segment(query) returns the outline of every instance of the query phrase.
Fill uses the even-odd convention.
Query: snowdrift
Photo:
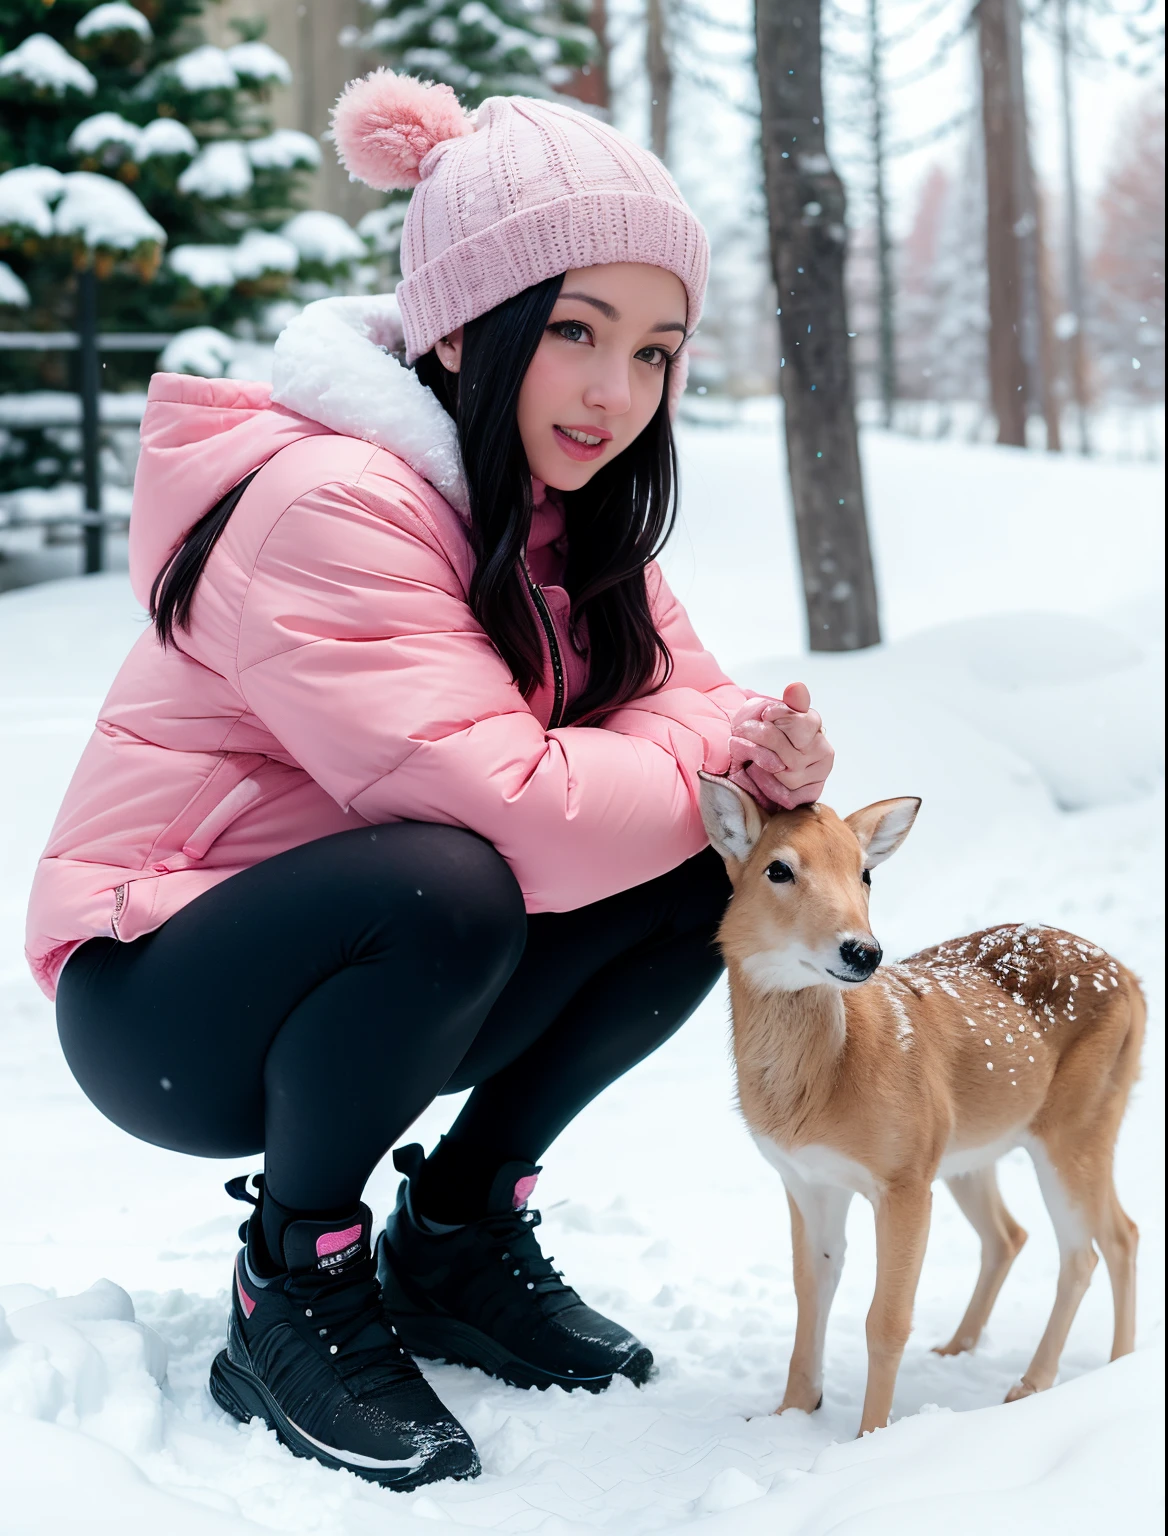
[[[976,1239],[942,1187],[890,1429],[856,1442],[874,1261],[870,1211],[854,1202],[845,1271],[829,1329],[824,1408],[775,1418],[795,1323],[785,1197],[736,1119],[726,1043],[726,997],[717,992],[672,1042],[606,1094],[551,1149],[539,1190],[545,1248],[592,1303],[617,1315],[653,1346],[661,1372],[642,1392],[621,1381],[604,1396],[525,1393],[451,1366],[427,1372],[476,1439],[486,1468],[480,1480],[397,1496],[291,1457],[261,1425],[238,1426],[213,1406],[206,1371],[223,1338],[237,1214],[219,1185],[246,1165],[208,1164],[135,1143],[104,1122],[73,1085],[56,1044],[51,1014],[19,956],[25,893],[33,864],[108,681],[144,622],[121,575],[59,583],[0,597],[0,786],[9,812],[0,823],[0,1165],[0,1468],[6,1536],[317,1532],[324,1536],[431,1536],[472,1531],[757,1536],[877,1535],[1158,1531],[1163,1376],[1162,598],[1149,591],[1162,514],[1157,474],[990,450],[868,439],[889,644],[858,656],[800,658],[794,576],[773,434],[688,431],[686,526],[668,566],[705,639],[743,681],[767,690],[806,676],[840,755],[828,798],[843,813],[884,795],[921,794],[925,809],[905,848],[876,875],[875,930],[892,955],[998,920],[1057,922],[1103,943],[1145,978],[1152,1012],[1144,1069],[1118,1146],[1117,1186],[1142,1232],[1138,1353],[1108,1366],[1112,1305],[1101,1267],[1078,1316],[1055,1390],[1007,1407],[1001,1401],[1033,1351],[1053,1299],[1057,1252],[1028,1162],[1014,1153],[1000,1167],[1005,1200],[1031,1234],[976,1353],[948,1360],[932,1354],[967,1302],[977,1268]],[[408,1133],[431,1142],[458,1107],[445,1099]],[[397,1182],[386,1160],[368,1190],[376,1212],[390,1207]]]

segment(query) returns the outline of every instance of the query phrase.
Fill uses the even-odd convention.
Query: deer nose
[[[858,940],[850,939],[840,944],[839,953],[844,963],[853,973],[866,977],[871,976],[881,963],[882,957],[882,948],[875,942],[866,943]]]

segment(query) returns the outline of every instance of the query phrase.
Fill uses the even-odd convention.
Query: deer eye
[[[871,874],[869,870],[865,868],[862,872],[862,880],[865,885],[871,886]]]
[[[789,865],[782,861],[776,860],[769,864],[765,871],[766,877],[773,883],[786,883],[794,880],[794,875]]]

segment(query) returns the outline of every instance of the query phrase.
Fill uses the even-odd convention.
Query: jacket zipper
[[[121,939],[118,925],[126,900],[127,885],[123,884],[114,888],[114,909],[111,920],[111,926],[114,936],[120,943]]]
[[[565,709],[565,688],[563,663],[553,619],[541,589],[524,567],[524,572],[534,605],[547,639],[552,667],[554,692],[552,708],[547,728],[551,730],[561,726]]]

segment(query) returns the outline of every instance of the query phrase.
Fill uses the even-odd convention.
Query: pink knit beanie
[[[472,117],[464,112],[451,89],[381,69],[348,85],[332,112],[337,151],[349,174],[382,191],[415,188],[405,215],[400,256],[403,277],[397,289],[409,363],[430,350],[441,337],[538,282],[571,269],[620,262],[654,264],[676,274],[687,290],[687,326],[692,333],[700,316],[709,267],[706,234],[660,161],[611,127],[563,104],[522,97],[489,97]]]

